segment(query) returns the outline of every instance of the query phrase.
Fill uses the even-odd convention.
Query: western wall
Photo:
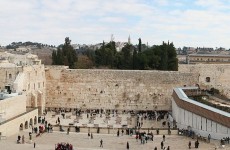
[[[85,69],[78,69],[74,70],[59,66],[46,66],[46,107],[62,108],[63,107],[69,108],[96,109],[106,109],[129,110],[171,110],[171,98],[173,87],[180,87],[185,85],[195,86],[198,82],[198,73],[193,73],[166,71],[135,70],[119,70]]]

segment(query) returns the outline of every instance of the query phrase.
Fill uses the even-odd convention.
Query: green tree
[[[140,37],[138,40],[139,41],[138,46],[138,52],[141,53],[142,51],[142,42]]]
[[[66,36],[65,41],[65,43],[64,44],[59,46],[57,52],[54,52],[53,50],[52,58],[52,62],[53,60],[52,64],[57,65],[64,65],[69,66],[70,69],[74,69],[76,68],[77,58],[77,54],[73,47],[71,45],[71,41],[68,36],[67,38]]]
[[[53,50],[52,55],[52,65],[56,65],[57,63],[57,54],[55,50]]]

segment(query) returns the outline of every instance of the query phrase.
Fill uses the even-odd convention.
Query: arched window
[[[9,74],[9,79],[12,79],[12,74]]]

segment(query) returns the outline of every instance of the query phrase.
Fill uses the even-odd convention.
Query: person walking
[[[93,134],[91,132],[91,139],[93,139]]]
[[[67,135],[69,135],[70,129],[70,127],[68,127],[67,130]]]
[[[129,150],[129,142],[127,142],[127,150]]]
[[[165,143],[165,135],[163,135],[163,140]]]
[[[34,141],[34,149],[36,147],[36,143]]]
[[[191,142],[190,140],[188,145],[189,149],[191,149]]]
[[[164,145],[163,140],[161,143],[161,149],[163,149]]]
[[[88,133],[88,139],[90,139],[90,133]]]
[[[104,148],[103,147],[103,140],[101,138],[100,143],[100,147]]]
[[[119,129],[117,132],[117,137],[119,137]]]
[[[211,135],[209,133],[208,137],[208,141],[210,144]]]

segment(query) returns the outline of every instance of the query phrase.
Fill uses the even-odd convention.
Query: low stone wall
[[[117,134],[117,131],[120,130],[120,134],[121,136],[121,132],[122,128],[112,128],[96,127],[79,127],[80,133],[91,133],[96,134],[94,133],[105,134]],[[143,128],[139,129],[140,132],[144,132],[148,133],[148,132],[150,133],[151,132],[155,135],[157,135],[157,129],[154,129]],[[70,128],[70,132],[76,132],[75,127],[76,126],[62,126],[63,132],[67,132],[67,129]],[[168,135],[168,129],[164,128],[159,128],[159,135]],[[178,134],[178,130],[176,129],[170,129],[171,133],[171,135],[176,135]],[[53,131],[60,131],[60,126],[53,126]],[[126,133],[126,128],[123,128],[124,132],[125,135]],[[134,131],[134,136],[135,134],[135,129]]]
[[[23,124],[24,127],[26,120],[28,123],[28,125],[29,127],[29,123],[32,118],[34,122],[34,118],[38,118],[38,109],[33,109],[31,110],[11,119],[1,123],[0,126],[0,131],[1,135],[7,137],[18,133],[20,129],[20,124]],[[37,123],[37,120],[36,121]],[[16,142],[16,139],[15,140]]]

